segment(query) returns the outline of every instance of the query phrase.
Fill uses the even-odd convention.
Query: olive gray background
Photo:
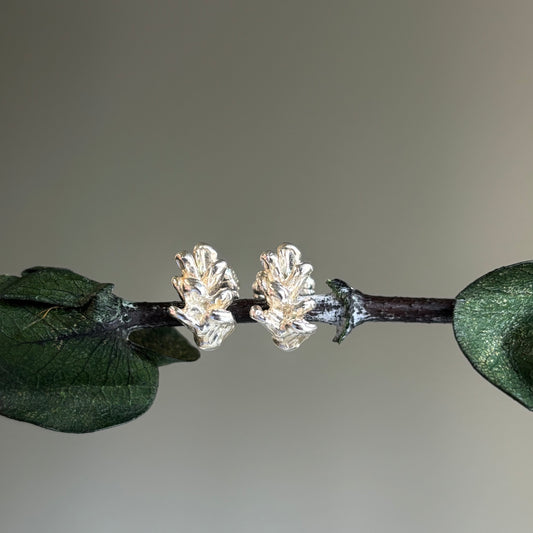
[[[305,259],[314,265],[318,291],[326,292],[325,279],[338,276],[364,292],[390,295],[452,297],[477,277],[499,266],[533,258],[533,4],[514,1],[287,1],[66,2],[4,1],[0,2],[1,271],[13,274],[33,265],[65,266],[99,281],[116,283],[116,294],[131,300],[168,300],[176,297],[169,280],[176,272],[173,254],[200,241],[210,242],[239,274],[242,296],[249,296],[261,252],[288,240],[301,248]],[[259,325],[240,325],[218,351],[204,353],[198,362],[162,367],[158,397],[148,413],[126,425],[87,435],[60,434],[0,417],[0,518],[2,531],[81,532],[420,532],[531,532],[533,415],[478,376],[459,350],[450,325],[370,324],[357,328],[341,347],[330,342],[335,329],[325,325],[295,353],[279,352]]]

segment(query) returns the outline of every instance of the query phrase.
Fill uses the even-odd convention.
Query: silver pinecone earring
[[[316,331],[317,326],[304,319],[305,315],[315,307],[316,303],[313,298],[314,292],[314,281],[310,275],[313,270],[312,264],[301,262],[301,254],[297,247],[288,243],[284,243],[277,247],[277,253],[269,251],[261,254],[261,261],[264,269],[259,272],[253,285],[254,296],[260,301],[266,301],[268,308],[264,311],[260,305],[251,306],[250,315],[252,319],[264,325],[271,333],[275,344],[281,349],[287,351],[293,350],[299,347],[301,343]]]
[[[212,350],[220,346],[223,340],[234,330],[236,323],[231,312],[227,309],[232,302],[239,297],[239,291],[238,281],[234,271],[223,260],[219,260],[216,250],[207,244],[199,243],[194,248],[192,253],[182,252],[176,254],[176,261],[181,271],[180,275],[173,278],[172,282],[184,305],[183,307],[171,306],[170,313],[193,332],[195,341],[199,348],[205,350]]]

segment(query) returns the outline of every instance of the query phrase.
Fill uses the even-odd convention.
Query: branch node
[[[332,291],[334,297],[340,302],[342,311],[339,322],[336,325],[336,336],[331,340],[340,344],[354,328],[369,319],[370,315],[365,308],[363,293],[353,288],[343,281],[338,279],[326,280],[326,283]]]

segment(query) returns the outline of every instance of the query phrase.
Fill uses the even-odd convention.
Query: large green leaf
[[[7,279],[5,285],[0,285],[0,298],[7,300],[22,300],[46,303],[63,306],[80,306],[85,304],[100,291],[106,288],[112,289],[113,285],[109,283],[98,283],[66,269],[47,267],[33,267],[22,272],[22,277],[10,276],[4,276],[11,279],[11,284]]]
[[[495,270],[478,279],[461,292],[457,297],[454,314],[454,329],[456,338],[462,350],[477,371],[492,383],[528,408],[533,410],[533,262],[524,262]]]
[[[136,306],[112,294],[112,285],[94,282],[65,269],[39,268],[24,271],[21,277],[0,276],[0,414],[59,431],[80,433],[93,431],[122,423],[137,417],[149,408],[155,397],[158,385],[158,366],[174,361],[190,361],[199,358],[198,351],[189,345],[173,327],[131,331],[128,314]]]

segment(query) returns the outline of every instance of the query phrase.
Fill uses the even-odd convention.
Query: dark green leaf
[[[15,280],[20,279],[16,276],[4,275],[0,275],[0,294],[2,294],[3,290],[13,283]]]
[[[51,269],[40,268],[25,271],[21,278],[2,276],[0,280],[0,414],[59,431],[80,433],[93,431],[122,423],[137,417],[149,408],[155,397],[158,385],[158,366],[165,362],[197,359],[199,354],[172,328],[158,328],[154,331],[140,330],[130,333],[128,312],[136,305],[124,301],[111,293],[112,285],[97,283],[64,269]],[[158,338],[161,342],[162,350],[158,350]]]
[[[78,307],[84,305],[102,289],[107,288],[112,289],[113,285],[109,283],[98,283],[66,269],[47,267],[33,267],[22,272],[21,277],[7,276],[9,278],[15,278],[16,283],[7,283],[4,288],[0,283],[0,298],[7,300],[20,300],[47,303],[55,305]]]
[[[179,361],[196,361],[200,356],[198,349],[192,347],[184,337],[177,332],[176,328],[170,327],[160,327],[135,330],[130,333],[129,340],[133,347],[146,357],[152,359],[158,366],[162,366]]]
[[[533,411],[533,262],[525,262],[501,268],[489,273],[472,283],[458,295],[454,313],[454,329],[456,338],[462,350],[477,371],[492,383]]]

